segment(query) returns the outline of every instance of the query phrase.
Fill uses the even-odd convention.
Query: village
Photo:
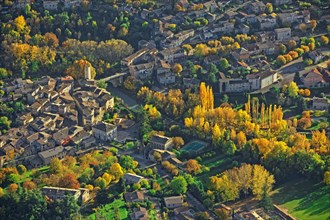
[[[286,183],[277,171],[284,168],[272,168],[279,161],[263,162],[273,150],[265,151],[262,147],[262,141],[275,148],[283,144],[292,150],[293,160],[298,151],[295,145],[307,146],[311,158],[318,158],[315,167],[306,169],[300,173],[298,164],[289,175],[302,174],[296,179],[305,178],[316,179],[330,172],[325,162],[329,146],[330,83],[329,6],[307,5],[300,1],[284,0],[262,1],[255,0],[205,1],[171,0],[155,1],[154,7],[141,7],[122,1],[115,3],[75,0],[36,1],[28,0],[15,0],[12,5],[0,6],[0,14],[5,14],[26,9],[27,5],[51,12],[85,9],[96,12],[116,9],[122,18],[127,16],[132,23],[142,24],[141,29],[149,37],[132,43],[134,51],[113,64],[105,74],[98,74],[91,63],[83,61],[76,75],[67,70],[60,73],[34,77],[16,77],[1,78],[1,102],[13,106],[14,112],[10,118],[10,126],[1,125],[0,148],[0,166],[5,174],[1,176],[1,195],[14,193],[27,182],[32,182],[47,199],[47,204],[72,197],[79,206],[78,214],[64,219],[160,219],[300,219],[294,212],[279,202],[276,194],[281,188],[266,191],[268,180],[270,185]],[[226,191],[229,185],[233,185],[236,177],[229,178],[229,183],[221,178],[242,168],[256,169],[258,162],[266,167],[265,172],[271,176],[264,184],[262,193],[256,193],[253,183],[240,190]],[[68,176],[74,173],[75,184],[65,184]],[[324,137],[318,146],[313,139],[318,135]],[[24,165],[26,171],[22,173],[18,167]],[[9,110],[1,105],[1,113]],[[260,150],[253,155],[255,145]],[[328,213],[322,212],[319,216],[325,217]],[[16,109],[18,103],[25,106]]]

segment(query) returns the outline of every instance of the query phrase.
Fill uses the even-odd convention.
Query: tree
[[[225,58],[221,58],[220,61],[220,66],[222,70],[226,70],[229,66],[229,63],[227,59]]]
[[[208,55],[209,53],[209,47],[205,44],[197,44],[194,50],[194,54],[199,57],[203,57]]]
[[[77,200],[71,195],[65,195],[63,199],[54,201],[54,202],[50,204],[48,215],[48,219],[53,219],[53,218],[57,219],[61,219],[65,220],[74,219],[74,215],[75,217],[79,212],[80,207],[79,206],[77,203]]]
[[[288,45],[290,49],[294,49],[295,48],[297,44],[295,40],[289,40]]]
[[[315,20],[310,20],[310,23],[309,23],[311,27],[312,31],[314,31],[314,29],[315,29],[317,25],[317,21]]]
[[[127,156],[124,155],[120,157],[119,162],[125,169],[131,169],[135,168],[134,165],[134,161],[132,157],[127,155]]]
[[[18,186],[16,183],[13,183],[9,185],[8,190],[9,193],[13,193],[17,191],[19,187]]]
[[[101,88],[106,89],[108,85],[104,80],[100,80],[98,81],[97,82],[97,86]]]
[[[105,189],[107,185],[107,181],[103,178],[101,177],[99,177],[94,180],[94,184],[96,187],[100,187],[101,189]]]
[[[184,141],[182,137],[173,137],[172,139],[173,147],[177,150],[178,150],[184,145]]]
[[[187,171],[190,173],[194,173],[195,175],[200,172],[201,168],[201,167],[197,160],[191,159],[187,161]]]
[[[253,170],[253,193],[258,199],[262,199],[269,195],[270,191],[271,192],[273,184],[275,183],[274,176],[269,173],[265,168],[259,165],[254,165]]]
[[[23,174],[27,171],[27,168],[23,165],[21,164],[17,166],[17,170],[21,176]]]
[[[326,185],[330,185],[330,171],[326,171],[324,174],[324,182]]]
[[[181,64],[176,63],[176,65],[175,63],[172,69],[174,73],[178,75],[182,72],[183,68],[182,68]]]
[[[156,161],[161,161],[162,159],[161,153],[157,151],[154,151],[153,156]]]
[[[237,135],[237,144],[240,149],[243,148],[246,143],[246,136],[244,132],[240,131]]]
[[[54,174],[58,174],[62,172],[63,171],[63,167],[62,162],[57,158],[55,158],[51,160],[50,165],[50,173]]]
[[[215,144],[219,142],[221,137],[221,132],[219,126],[216,124],[215,124],[212,130],[212,140],[214,144],[215,142]]]
[[[273,5],[271,3],[267,3],[266,6],[266,10],[265,8],[266,12],[267,13],[269,14],[273,12]]]
[[[16,28],[16,30],[20,33],[25,34],[29,34],[30,31],[26,24],[26,22],[24,16],[21,15],[14,19],[14,24]]]
[[[225,154],[229,155],[233,155],[235,152],[237,148],[236,147],[235,143],[233,141],[229,140],[229,142],[228,140],[224,146],[224,150]]]
[[[23,183],[23,188],[27,190],[30,190],[38,188],[37,187],[35,183],[32,181],[28,180]]]
[[[110,173],[115,176],[116,180],[118,180],[124,175],[121,165],[118,163],[114,163],[110,168]]]
[[[287,61],[286,60],[284,56],[280,55],[276,58],[276,63],[278,66],[282,66],[286,64]]]
[[[182,176],[177,176],[179,177],[174,177],[170,184],[170,186],[174,193],[178,194],[182,194],[186,193],[188,185],[186,179]]]
[[[295,82],[291,82],[288,87],[287,89],[288,95],[288,96],[293,98],[297,97],[299,92],[299,88]]]
[[[75,60],[73,64],[66,70],[66,74],[71,76],[75,79],[81,79],[86,78],[85,72],[87,71],[90,71],[91,76],[90,74],[91,79],[94,79],[96,75],[96,72],[94,68],[91,64],[91,63],[86,60],[83,59],[79,60]],[[88,69],[89,67],[89,70]]]
[[[329,38],[326,36],[321,36],[320,39],[321,44],[323,45],[327,45],[329,42]]]
[[[75,174],[71,173],[69,173],[65,175],[60,179],[59,186],[65,188],[69,188],[76,189],[80,188],[80,186],[79,182],[76,177]]]
[[[124,88],[131,91],[137,90],[136,89],[138,81],[136,80],[134,76],[128,76],[124,82]]]

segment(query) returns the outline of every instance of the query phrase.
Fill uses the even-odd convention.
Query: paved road
[[[193,207],[197,209],[201,212],[203,212],[207,211],[209,213],[210,217],[210,219],[214,219],[217,220],[218,218],[211,212],[197,199],[189,192],[186,193],[188,203]]]

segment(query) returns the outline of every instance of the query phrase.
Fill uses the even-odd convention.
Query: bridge
[[[123,80],[125,76],[129,74],[128,72],[124,72],[120,73],[117,73],[111,76],[100,79],[100,80],[104,80],[105,82],[109,82],[115,87],[116,87],[124,82],[123,81]]]

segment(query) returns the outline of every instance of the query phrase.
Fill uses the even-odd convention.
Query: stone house
[[[291,28],[279,28],[274,30],[276,38],[276,40],[282,41],[286,41],[291,39]]]
[[[180,207],[182,207],[183,203],[183,197],[181,196],[172,196],[170,197],[166,197],[164,198],[164,202],[166,207],[172,209]]]
[[[171,148],[173,143],[173,142],[172,138],[156,134],[152,136],[150,140],[150,146],[152,149],[156,149],[167,150]]]
[[[99,140],[104,141],[110,141],[114,140],[117,136],[117,128],[115,125],[108,123],[104,122],[100,122],[92,127],[92,132],[94,137]]]

